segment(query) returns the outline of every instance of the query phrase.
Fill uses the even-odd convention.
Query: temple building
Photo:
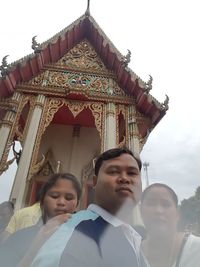
[[[150,133],[166,113],[168,106],[168,96],[163,103],[159,103],[150,93],[152,86],[152,76],[147,83],[143,81],[128,66],[131,59],[131,54],[130,50],[126,55],[122,55],[109,39],[90,14],[88,7],[84,15],[50,39],[41,44],[37,43],[35,36],[32,40],[33,53],[9,65],[5,56],[0,67],[1,74],[0,83],[0,175],[9,168],[13,161],[17,161],[18,166],[10,197],[17,209],[34,202],[38,190],[51,174],[58,172],[70,172],[79,177],[83,190],[80,208],[84,208],[92,201],[93,195],[92,181],[93,175],[93,168],[96,157],[102,152],[110,148],[121,146],[126,146],[136,153],[140,153]],[[14,158],[8,161],[8,156],[12,148],[14,152]],[[21,150],[17,151],[15,145],[17,141],[21,144]]]

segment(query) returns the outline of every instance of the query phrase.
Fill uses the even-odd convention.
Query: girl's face
[[[179,214],[175,203],[170,193],[166,188],[157,186],[159,187],[154,187],[149,190],[146,195],[141,206],[141,212],[143,221],[146,228],[149,233],[156,235],[164,235],[176,231],[179,217]]]
[[[49,189],[45,195],[44,200],[42,204],[42,207],[44,211],[46,217],[49,219],[60,214],[69,213],[74,213],[78,204],[77,193],[72,182],[72,181],[60,178],[57,181],[54,185],[54,186]]]

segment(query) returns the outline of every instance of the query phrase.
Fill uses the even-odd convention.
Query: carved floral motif
[[[88,106],[87,103],[82,102],[76,103],[69,101],[71,102],[69,102],[66,104],[69,109],[73,115],[74,117],[74,118],[82,111],[83,111],[84,108]]]
[[[48,79],[44,79],[45,75],[43,74],[31,80],[28,84],[33,86],[37,86],[48,87],[54,88],[54,90],[67,89],[71,91],[78,91],[85,95],[92,96],[108,96],[112,97],[121,96],[125,96],[124,91],[120,88],[115,80],[110,78],[101,76],[96,74],[92,75],[80,73],[74,73],[71,71],[65,71],[61,72],[53,71],[48,71]]]
[[[85,69],[93,71],[96,70],[103,70],[107,71],[106,67],[105,66],[96,52],[89,42],[86,39],[78,44],[72,49],[63,57],[57,62],[57,66],[58,65],[66,66],[70,68],[81,69]]]
[[[28,82],[28,85],[35,86],[51,88],[56,91],[63,89],[68,92],[80,92],[85,95],[90,96],[108,96],[112,98],[115,97],[126,96],[123,90],[119,86],[115,80],[114,74],[107,70],[100,58],[90,44],[85,40],[84,40],[73,48],[62,58],[54,65],[55,67],[42,73]]]

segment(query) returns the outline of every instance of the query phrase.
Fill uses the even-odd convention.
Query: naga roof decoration
[[[128,66],[130,60],[131,52],[128,50],[127,56],[123,56],[117,49],[105,34],[90,14],[89,15],[89,10],[85,14],[75,21],[70,25],[45,42],[40,44],[36,40],[36,36],[33,37],[32,42],[33,53],[23,58],[8,65],[6,60],[7,56],[3,58],[0,68],[1,73],[0,82],[0,98],[5,98],[12,95],[17,86],[28,82],[29,84],[33,79],[44,71],[46,66],[50,66],[52,64],[65,64],[65,55],[74,47],[84,40],[87,40],[93,47],[100,58],[99,64],[101,64],[102,69],[106,69],[115,74],[117,84],[124,90],[125,94],[132,96],[137,107],[140,113],[150,118],[153,128],[165,114],[168,107],[168,98],[166,95],[166,100],[162,103],[159,102],[148,93],[152,88],[152,76],[147,83],[141,80]]]

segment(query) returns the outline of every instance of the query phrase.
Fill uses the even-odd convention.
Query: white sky
[[[200,149],[199,101],[200,91],[199,87],[200,53],[200,44],[199,29],[200,21],[198,0],[125,0],[121,1],[111,0],[91,0],[90,8],[91,14],[106,34],[122,54],[126,54],[128,48],[133,53],[129,67],[146,82],[149,74],[153,76],[153,89],[150,93],[163,103],[166,93],[170,98],[170,108],[166,115],[150,135],[142,153],[142,160],[150,163],[149,170],[149,177],[150,183],[157,182],[163,182],[173,187],[181,200],[192,195],[199,184],[200,170],[198,165],[200,161],[199,153]],[[70,24],[84,13],[87,5],[87,0],[59,0],[55,1],[43,0],[7,0],[0,3],[0,60],[9,53],[8,64],[31,53],[31,38],[37,34],[37,41],[42,43]],[[14,165],[6,174],[0,177],[0,202],[8,199],[9,192],[14,174]]]

